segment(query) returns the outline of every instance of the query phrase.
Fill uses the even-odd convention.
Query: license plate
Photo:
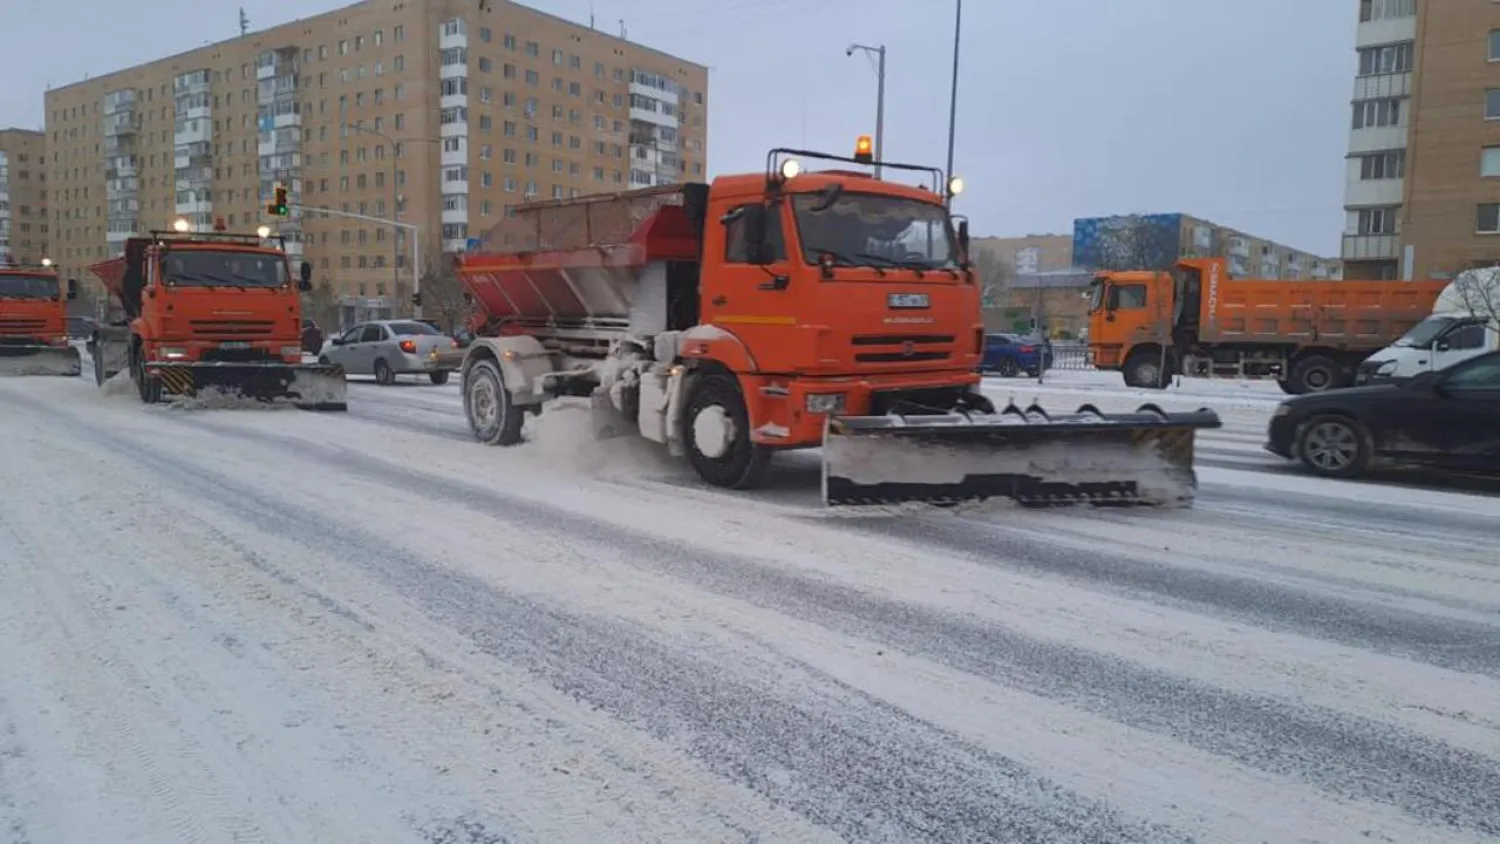
[[[929,298],[927,294],[907,293],[890,293],[888,297],[888,306],[893,309],[924,309],[929,307]]]
[[[237,341],[227,341],[219,344],[221,349],[230,349],[234,350],[241,349],[248,349],[252,346],[249,342]]]

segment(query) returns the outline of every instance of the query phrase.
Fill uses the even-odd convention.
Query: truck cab
[[[1500,348],[1500,269],[1488,268],[1463,272],[1440,293],[1432,314],[1388,346],[1372,354],[1359,367],[1355,382],[1362,384],[1384,381],[1406,380],[1426,372],[1441,371],[1463,361]]]
[[[68,332],[66,302],[77,297],[77,281],[69,280],[64,287],[50,260],[45,259],[35,266],[12,263],[0,264],[0,371],[28,374],[55,374],[78,375],[79,356],[71,344]]]

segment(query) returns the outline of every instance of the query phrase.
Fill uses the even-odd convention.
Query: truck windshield
[[[941,204],[900,197],[835,191],[801,195],[792,199],[805,262],[815,263],[826,253],[837,263],[852,266],[895,266],[923,270],[956,267],[952,235],[947,211]]]
[[[1449,316],[1430,316],[1412,328],[1404,335],[1393,343],[1394,346],[1414,348],[1429,348],[1435,339],[1451,326],[1456,319]]]
[[[58,280],[54,275],[43,275],[0,273],[0,298],[45,300],[58,298],[60,288]]]
[[[170,285],[211,287],[220,286],[273,288],[286,285],[289,279],[285,261],[282,256],[225,250],[189,249],[175,249],[164,256],[162,268],[164,280]]]

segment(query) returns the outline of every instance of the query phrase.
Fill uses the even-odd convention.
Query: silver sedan
[[[434,384],[442,385],[447,382],[450,372],[458,368],[458,363],[450,352],[457,347],[456,341],[427,324],[411,320],[383,320],[359,324],[332,338],[324,345],[319,358],[320,362],[341,364],[349,375],[374,375],[378,384],[391,385],[398,375],[427,375]]]

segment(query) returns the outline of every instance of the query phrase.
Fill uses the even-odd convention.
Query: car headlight
[[[285,346],[281,347],[280,352],[281,356],[286,357],[300,357],[302,353],[302,348],[299,344],[298,346]]]
[[[843,412],[845,407],[845,396],[841,394],[808,394],[805,405],[807,412],[821,414],[838,414]]]
[[[1273,413],[1273,417],[1279,417],[1287,415],[1291,412],[1292,409],[1290,405],[1284,404],[1279,404]]]
[[[1394,374],[1398,367],[1398,363],[1394,360],[1390,360],[1379,364],[1375,372],[1376,375],[1383,376],[1388,376]]]

